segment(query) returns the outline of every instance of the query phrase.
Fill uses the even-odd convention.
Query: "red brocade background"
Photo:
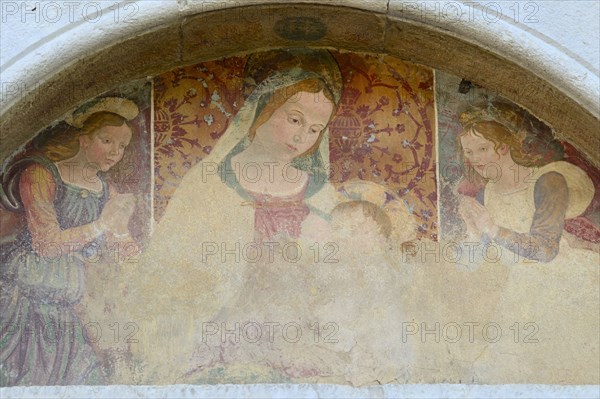
[[[418,224],[418,236],[437,240],[437,197],[435,173],[435,116],[433,82],[433,72],[429,69],[404,62],[391,57],[335,52],[333,56],[337,59],[343,77],[344,91],[336,114],[330,123],[330,181],[338,185],[350,179],[363,179],[383,185],[401,199]],[[154,212],[156,221],[160,220],[169,201],[184,174],[210,152],[244,102],[242,93],[244,68],[247,57],[232,57],[176,69],[158,76],[154,84],[155,174]]]

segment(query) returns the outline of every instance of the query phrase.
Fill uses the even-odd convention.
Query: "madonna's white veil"
[[[322,81],[334,97],[334,108],[340,101],[342,90],[342,81],[339,67],[331,54],[325,50],[297,49],[286,49],[259,53],[251,55],[246,66],[245,79],[247,84],[246,91],[251,91],[243,106],[233,119],[223,135],[207,157],[202,162],[220,164],[233,150],[240,151],[249,145],[248,133],[254,121],[260,114],[266,103],[271,100],[273,93],[290,86],[309,79],[317,79]],[[307,197],[320,190],[329,177],[329,133],[327,128],[322,137],[318,150],[308,155],[297,158],[291,163],[297,168],[308,172],[311,177],[311,183],[307,192]],[[327,98],[315,95],[315,101],[328,102]]]

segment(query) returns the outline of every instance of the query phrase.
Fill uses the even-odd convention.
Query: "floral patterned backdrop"
[[[430,69],[406,63],[391,57],[345,53],[334,53],[340,67],[344,81],[344,92],[336,114],[330,123],[330,179],[335,185],[357,178],[382,184],[401,198],[418,223],[418,236],[437,240],[437,199],[434,152],[435,144],[435,116],[433,86],[433,73]],[[176,69],[155,78],[154,94],[155,102],[155,188],[154,201],[155,219],[159,222],[171,197],[185,173],[208,154],[226,129],[230,121],[243,104],[242,83],[246,57],[231,57]]]

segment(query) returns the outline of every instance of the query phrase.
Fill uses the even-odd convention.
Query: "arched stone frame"
[[[209,9],[202,13],[173,17],[162,25],[132,34],[116,44],[104,47],[90,55],[79,58],[43,81],[36,90],[11,103],[3,113],[0,138],[3,144],[0,150],[0,157],[4,159],[17,147],[77,104],[124,82],[156,74],[174,67],[235,54],[251,52],[258,49],[301,45],[390,54],[399,58],[453,73],[479,84],[488,87],[528,108],[553,126],[561,137],[572,142],[596,164],[600,163],[600,155],[595,149],[599,147],[597,106],[593,101],[593,94],[562,81],[549,79],[556,71],[544,75],[521,65],[501,50],[492,51],[482,32],[476,32],[471,35],[455,31],[451,33],[424,21],[417,14],[400,19],[403,13],[382,2],[368,2],[349,6],[334,6],[325,4],[259,5],[243,8],[252,12],[264,35],[258,38],[244,33],[249,24],[236,8]],[[312,17],[317,16],[329,26],[327,35],[316,41],[296,41],[283,39],[273,33],[273,26],[279,14]],[[232,21],[233,28],[229,33],[241,32],[247,41],[241,43],[215,33],[218,27],[227,32],[224,24]],[[202,40],[211,37],[213,46],[207,46]],[[65,98],[59,94],[66,92],[71,94]],[[347,27],[352,27],[353,35],[348,33]],[[371,32],[373,36],[362,33]]]
[[[44,69],[46,76],[39,76],[33,71],[28,75],[9,74],[8,79],[29,88],[11,98],[6,97],[0,133],[2,144],[0,158],[4,159],[16,148],[77,104],[124,82],[154,75],[174,67],[235,54],[246,53],[260,49],[293,46],[321,47],[386,54],[448,72],[489,88],[527,108],[552,126],[560,138],[569,140],[596,164],[600,163],[599,138],[594,132],[598,129],[597,87],[593,66],[571,63],[571,72],[564,63],[574,56],[565,50],[562,59],[552,54],[542,57],[542,52],[548,49],[547,43],[536,41],[536,35],[529,33],[526,51],[513,50],[511,44],[521,29],[508,26],[506,21],[477,20],[453,23],[452,19],[440,20],[440,14],[451,10],[442,8],[432,14],[412,3],[400,1],[345,2],[315,1],[282,5],[267,1],[246,6],[233,2],[190,4],[186,1],[177,1],[178,5],[150,7],[152,17],[131,27],[119,23],[108,27],[109,34],[98,40],[90,38],[82,42],[87,45],[94,43],[89,54],[84,47],[66,52],[72,61],[65,66],[51,65]],[[325,26],[324,36],[311,40],[286,39],[274,32],[275,24],[284,18],[316,18]],[[497,39],[500,32],[512,33],[507,38]],[[45,64],[59,61],[61,57],[56,56]],[[30,64],[34,67],[41,59],[33,59]],[[455,3],[459,7],[471,7],[465,3]],[[585,68],[593,73],[580,74]],[[80,33],[92,27],[79,28]],[[529,51],[535,56],[528,60]]]

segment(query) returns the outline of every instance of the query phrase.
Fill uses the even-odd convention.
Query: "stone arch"
[[[0,158],[5,159],[13,150],[78,104],[122,83],[155,75],[179,66],[270,48],[293,46],[319,47],[339,50],[385,54],[454,74],[488,88],[524,106],[553,126],[560,137],[573,143],[596,164],[600,165],[599,138],[594,132],[598,129],[597,69],[556,42],[554,47],[537,32],[513,27],[505,19],[474,21],[454,24],[437,20],[414,3],[395,1],[347,1],[341,5],[325,0],[281,5],[267,1],[245,5],[234,2],[188,4],[188,0],[177,0],[161,11],[158,5],[148,20],[129,26],[114,26],[100,31],[99,38],[89,36],[69,51],[51,44],[62,35],[73,37],[70,33],[89,34],[88,26],[57,30],[54,36],[29,47],[9,60],[10,68],[3,71],[5,81],[16,82],[34,88],[3,99]],[[524,31],[526,36],[521,51],[511,48],[512,40]],[[442,15],[452,9],[439,8],[432,13]],[[310,26],[311,30],[293,29],[295,25]],[[455,7],[468,7],[466,3],[454,2]],[[35,68],[42,63],[46,66],[35,73]],[[546,49],[550,53],[545,57],[541,56]]]
[[[597,71],[574,53],[536,31],[527,30],[514,24],[505,15],[491,14],[486,19],[482,9],[475,10],[483,17],[463,20],[451,17],[453,8],[424,9],[425,5],[398,1],[382,2],[346,2],[342,5],[329,1],[301,2],[283,5],[265,1],[246,5],[234,2],[192,4],[182,0],[168,6],[150,6],[139,14],[143,17],[128,24],[76,24],[56,30],[50,38],[31,46],[9,60],[3,73],[5,82],[23,85],[13,96],[6,91],[0,137],[3,143],[0,157],[4,159],[17,147],[77,104],[124,82],[154,75],[174,67],[259,49],[292,46],[326,47],[342,50],[388,54],[451,73],[492,89],[527,108],[553,126],[559,137],[569,140],[595,163],[600,163],[599,138],[594,132],[598,128]],[[71,38],[76,34],[84,35],[75,48],[65,47],[51,41],[62,35]],[[309,21],[315,32],[293,31],[294,21]],[[513,39],[521,36],[524,48],[515,48]],[[454,7],[467,10],[467,3],[455,2]],[[21,63],[28,67],[19,70]],[[97,31],[98,35],[85,36]]]

